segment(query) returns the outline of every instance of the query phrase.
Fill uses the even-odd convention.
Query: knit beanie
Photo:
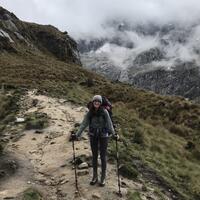
[[[93,101],[99,101],[102,105],[102,96],[100,95],[95,95],[92,100]]]

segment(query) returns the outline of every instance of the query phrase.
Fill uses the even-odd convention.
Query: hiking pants
[[[98,153],[100,150],[101,167],[103,173],[107,172],[106,171],[107,163],[107,151],[108,141],[108,137],[100,137],[90,136],[90,142],[92,153],[92,163],[94,172],[97,171],[98,163]]]

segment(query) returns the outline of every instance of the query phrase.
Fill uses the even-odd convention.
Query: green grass
[[[48,116],[43,113],[34,112],[36,113],[32,113],[27,116],[26,117],[25,129],[27,130],[36,129],[43,129],[47,127],[48,125]]]
[[[130,191],[128,191],[128,195],[127,196],[128,200],[142,200],[141,196],[140,198],[140,193],[139,192],[135,192],[134,190],[134,192]]]
[[[41,193],[37,190],[32,188],[28,188],[30,189],[25,190],[23,194],[22,200],[43,200]]]
[[[20,98],[21,92],[16,90],[17,91],[11,92],[9,93],[11,94],[5,93],[0,92],[0,139],[1,139],[1,135],[5,133],[3,132],[6,132],[6,127],[9,123],[14,121],[15,119],[15,115],[18,109],[18,104],[17,104]],[[5,142],[1,142],[1,140],[0,141],[0,156],[3,152],[4,146],[5,146]]]

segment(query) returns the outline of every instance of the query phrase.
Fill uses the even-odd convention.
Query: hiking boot
[[[101,178],[101,182],[100,180],[99,186],[104,187],[105,185],[106,180],[105,182],[106,176],[106,172],[104,171],[102,171]]]
[[[98,181],[98,176],[96,170],[93,174],[93,177],[91,181],[90,180],[90,185],[95,185]]]

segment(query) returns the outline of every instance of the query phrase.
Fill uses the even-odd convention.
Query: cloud
[[[200,1],[196,0],[139,0],[80,0],[31,0],[1,0],[1,5],[13,12],[19,17],[24,20],[45,24],[53,24],[62,30],[66,30],[75,37],[82,35],[93,34],[103,35],[105,32],[101,25],[108,19],[123,19],[132,21],[136,23],[142,23],[149,22],[162,23],[179,22],[185,24],[192,23],[200,18]]]
[[[196,0],[122,0],[40,0],[0,0],[0,5],[13,12],[22,20],[45,24],[51,24],[57,27],[63,31],[67,31],[76,39],[82,38],[90,40],[92,38],[100,38],[105,37],[111,41],[113,38],[118,37],[125,44],[119,45],[107,42],[93,54],[101,54],[105,59],[105,56],[117,66],[119,67],[125,68],[132,64],[135,57],[142,52],[147,51],[152,48],[158,47],[165,52],[165,57],[168,59],[156,64],[159,65],[172,66],[177,59],[184,61],[195,61],[200,64],[200,52],[199,48],[200,44],[200,16],[200,1]],[[171,32],[163,37],[159,35],[143,35],[131,30],[127,30],[122,33],[104,24],[114,20],[131,22],[131,24],[147,24],[150,22],[155,25],[170,24],[178,23],[179,25],[175,33]],[[160,43],[161,39],[165,39],[170,43],[165,47]],[[178,43],[179,38],[186,38],[185,43]],[[126,48],[126,45],[132,43],[135,48]],[[183,34],[189,34],[185,37]],[[190,28],[186,28],[189,24]]]

